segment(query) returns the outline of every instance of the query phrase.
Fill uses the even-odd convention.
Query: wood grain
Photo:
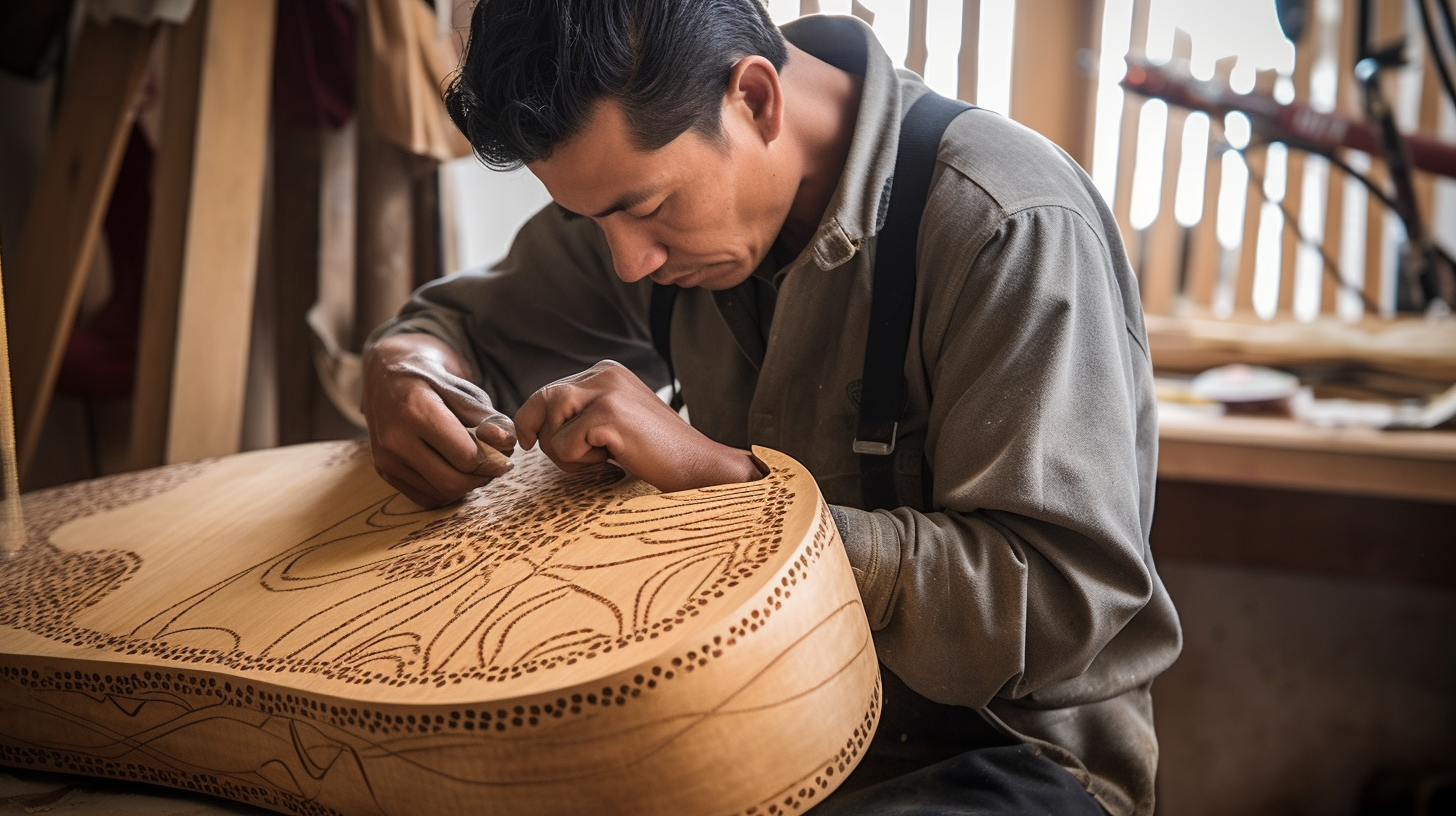
[[[137,468],[235,452],[239,450],[266,164],[275,3],[252,0],[209,0],[198,4],[178,35],[169,68],[143,311],[132,435],[132,465]]]
[[[422,511],[383,485],[359,443],[319,443],[204,460],[27,494],[25,505],[31,539],[0,575],[0,762],[150,782],[210,793],[291,813],[711,814],[799,812],[824,798],[855,765],[878,720],[878,669],[862,606],[832,521],[810,475],[786,456],[758,448],[771,473],[760,481],[664,495],[608,466],[569,476],[538,454],[517,454],[515,469],[450,509]]]

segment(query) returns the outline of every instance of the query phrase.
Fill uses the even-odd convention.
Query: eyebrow
[[[604,218],[618,212],[626,210],[638,205],[656,195],[658,191],[654,189],[649,189],[625,194],[617,199],[613,204],[606,209],[590,217],[596,219]],[[579,216],[581,215],[563,207],[562,209],[573,215]]]

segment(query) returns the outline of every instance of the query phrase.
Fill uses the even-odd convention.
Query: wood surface
[[[207,0],[196,4],[186,24],[177,31],[168,69],[139,347],[132,434],[132,464],[135,469],[239,451],[265,178],[275,10],[274,0]]]
[[[516,454],[514,470],[450,508],[422,511],[378,480],[363,444],[341,441],[264,450],[84,482],[25,495],[29,540],[0,573],[0,764],[151,782],[199,791],[295,814],[608,814],[798,813],[823,799],[854,766],[877,724],[880,692],[876,658],[852,574],[814,480],[801,466],[773,450],[756,450],[771,472],[755,482],[662,495],[608,465],[568,476],[538,453]]]
[[[1384,431],[1367,428],[1322,428],[1286,418],[1264,417],[1195,417],[1166,413],[1160,417],[1158,474],[1161,478],[1449,503],[1456,503],[1456,433],[1449,431]]]
[[[1153,365],[1160,371],[1199,372],[1215,366],[1238,362],[1279,367],[1322,365],[1358,366],[1446,383],[1456,381],[1456,324],[1419,318],[1372,319],[1354,325],[1330,318],[1307,323],[1291,321],[1225,320],[1195,317],[1176,318],[1150,314],[1145,317]]]
[[[1010,116],[1053,141],[1084,167],[1090,168],[1092,156],[1092,114],[1096,97],[1095,79],[1077,65],[1081,53],[1096,51],[1101,28],[1097,13],[1101,4],[1078,0],[1021,0],[1015,6],[1012,50]]]

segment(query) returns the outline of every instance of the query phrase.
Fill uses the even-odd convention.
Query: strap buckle
[[[898,421],[891,424],[888,441],[878,441],[873,439],[863,440],[855,438],[852,443],[852,451],[857,454],[880,455],[880,456],[889,455],[894,451],[897,437]]]

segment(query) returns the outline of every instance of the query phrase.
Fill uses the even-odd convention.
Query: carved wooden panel
[[[422,512],[376,478],[366,448],[355,443],[320,443],[230,456],[70,485],[24,496],[28,543],[0,568],[0,763],[143,781],[200,791],[297,814],[499,813],[758,814],[796,813],[820,801],[852,769],[878,721],[878,667],[857,590],[828,512],[808,472],[780,453],[759,449],[771,475],[755,482],[664,495],[608,466],[569,476],[537,453],[517,454],[517,469],[451,508]]]

